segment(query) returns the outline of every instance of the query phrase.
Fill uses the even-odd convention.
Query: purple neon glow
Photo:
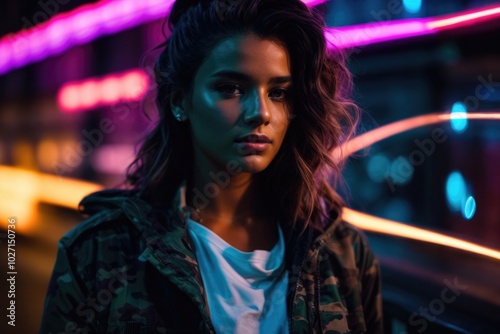
[[[5,36],[0,39],[0,74],[62,52],[76,45],[84,44],[101,36],[115,33],[166,16],[174,0],[103,0],[97,3],[83,6],[73,11],[55,16],[50,20],[31,29]],[[325,31],[327,40],[340,47],[345,48],[434,33],[443,29],[451,29],[470,24],[500,18],[500,5],[437,18],[372,23],[348,27],[330,28]],[[327,0],[301,0],[309,6],[314,6]]]
[[[33,28],[5,36],[0,41],[0,75],[11,70],[62,52],[76,45],[84,44],[101,36],[112,34],[165,16],[174,0],[123,0],[119,1],[113,0],[103,0],[97,3],[83,6],[73,11],[57,15],[48,21]]]
[[[9,71],[60,53],[76,45],[84,44],[102,36],[111,34],[140,25],[147,22],[165,17],[175,0],[103,0],[97,3],[83,6],[73,11],[57,15],[48,21],[33,28],[5,36],[0,39],[0,75]],[[328,1],[326,0],[303,0],[309,7]]]
[[[405,20],[395,21],[388,23],[375,23],[363,24],[355,26],[334,28],[327,28],[325,31],[325,36],[328,41],[338,47],[342,48],[346,48],[371,44],[400,39],[427,34],[435,33],[437,30],[431,29],[427,26],[428,19],[416,19],[414,20]]]
[[[323,3],[328,1],[330,0],[300,0],[303,2],[309,7],[312,7]]]
[[[400,39],[437,33],[442,30],[453,29],[496,19],[500,18],[500,5],[492,6],[458,13],[435,18],[430,18],[403,20],[397,20],[389,22],[375,22],[348,27],[330,28],[326,29],[325,34],[326,39],[338,47],[346,48],[371,44]]]

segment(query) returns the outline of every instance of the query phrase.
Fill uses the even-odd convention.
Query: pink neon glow
[[[5,36],[0,39],[0,75],[11,70],[62,52],[76,45],[84,44],[101,36],[112,34],[165,16],[174,0],[123,0],[119,1],[109,0],[103,0],[96,3],[82,6],[70,12],[60,14],[55,16],[46,22],[18,33]]]
[[[101,98],[104,103],[112,103],[120,99],[121,94],[120,90],[116,88],[120,86],[120,81],[117,77],[113,76],[111,76],[102,80],[101,83],[100,87],[101,87],[102,94]]]
[[[9,71],[60,53],[76,45],[84,44],[97,38],[131,28],[147,22],[165,17],[169,12],[174,0],[102,0],[96,3],[82,6],[70,12],[60,14],[37,26],[17,33],[5,36],[0,39],[0,75]],[[303,0],[309,7],[322,3],[328,0]]]
[[[345,48],[377,43],[427,34],[435,32],[427,27],[425,18],[416,20],[402,20],[383,23],[371,23],[348,27],[328,28],[325,31],[325,36],[328,41],[338,47]]]
[[[500,17],[500,7],[496,6],[498,7],[493,7],[479,10],[462,13],[458,15],[452,15],[435,20],[427,24],[429,28],[434,29],[444,29],[455,28],[466,25],[478,23],[478,22],[487,20],[491,20],[495,18]]]
[[[123,0],[119,1],[109,0],[103,0],[97,3],[83,6],[73,11],[57,15],[48,21],[33,28],[18,33],[5,36],[0,39],[0,74],[62,52],[76,45],[83,44],[102,36],[118,32],[166,16],[174,0]],[[500,6],[496,6],[437,18],[383,22],[377,22],[347,27],[329,28],[325,33],[328,40],[340,47],[352,47],[434,33],[446,29],[452,29],[484,21],[489,21],[500,17]],[[314,6],[327,0],[302,0],[309,6]]]
[[[101,145],[94,153],[91,157],[91,163],[94,168],[98,171],[103,173],[107,173],[121,175],[125,172],[126,167],[134,160],[135,154],[134,145],[124,145],[111,144],[107,145]]]
[[[329,0],[302,0],[302,2],[304,2],[308,7],[312,7],[318,5],[327,1]]]
[[[119,74],[112,75],[102,78],[93,78],[78,82],[72,82],[65,85],[59,90],[57,99],[60,109],[66,112],[73,112],[91,109],[100,106],[111,105],[121,101],[136,101],[141,99],[147,91],[149,84],[148,75],[142,70],[138,69]]]
[[[436,18],[430,18],[406,20],[397,20],[389,22],[376,22],[347,27],[331,28],[326,28],[325,35],[327,40],[338,47],[345,48],[373,44],[400,39],[437,33],[444,30],[455,29],[468,25],[476,24],[485,21],[491,21],[500,17],[500,6],[495,6],[472,11],[463,12],[458,14],[448,15]]]

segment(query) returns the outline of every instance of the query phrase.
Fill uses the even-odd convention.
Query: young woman
[[[108,190],[87,196],[81,203],[82,212],[93,216],[62,238],[47,297],[42,324],[42,333],[334,333],[382,333],[382,316],[378,265],[363,235],[341,219],[342,201],[332,188],[340,174],[340,164],[332,159],[330,152],[352,134],[357,120],[357,109],[345,95],[351,82],[339,52],[328,52],[323,32],[324,22],[319,14],[309,9],[300,0],[242,0],[228,1],[203,0],[199,1],[175,1],[168,24],[172,31],[157,62],[157,103],[160,115],[157,125],[145,141],[128,173],[129,190]]]

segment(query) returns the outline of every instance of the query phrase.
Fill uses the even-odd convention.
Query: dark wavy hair
[[[262,172],[267,188],[265,192],[274,205],[273,215],[290,220],[295,224],[302,221],[303,231],[308,224],[323,231],[324,218],[331,217],[332,209],[339,213],[344,202],[334,190],[340,180],[342,163],[332,159],[331,152],[354,133],[359,117],[359,109],[349,98],[352,82],[350,74],[346,68],[344,56],[339,50],[328,51],[324,33],[324,22],[321,15],[298,0],[198,0],[184,1],[176,0],[167,23],[172,35],[161,45],[163,49],[157,61],[155,69],[157,88],[156,103],[159,110],[159,121],[146,138],[135,159],[127,171],[127,182],[149,200],[161,205],[169,204],[182,181],[190,178],[193,170],[192,147],[189,122],[177,122],[171,113],[170,100],[174,94],[190,94],[196,72],[215,46],[225,39],[238,35],[252,33],[263,39],[278,41],[285,46],[290,56],[293,95],[292,108],[295,117],[290,123],[281,148],[272,163]]]

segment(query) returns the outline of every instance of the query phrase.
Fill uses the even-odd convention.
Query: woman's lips
[[[262,152],[266,150],[271,144],[268,142],[250,142],[244,141],[242,142],[237,142],[238,148],[239,153],[245,154],[249,154]]]
[[[261,134],[252,133],[241,137],[235,140],[235,142],[237,145],[239,153],[244,155],[251,154],[260,153],[266,150],[271,145],[272,141],[270,138],[265,135]]]
[[[241,142],[260,143],[270,143],[272,142],[270,138],[265,135],[261,134],[249,134],[236,139],[236,142],[240,143]]]

